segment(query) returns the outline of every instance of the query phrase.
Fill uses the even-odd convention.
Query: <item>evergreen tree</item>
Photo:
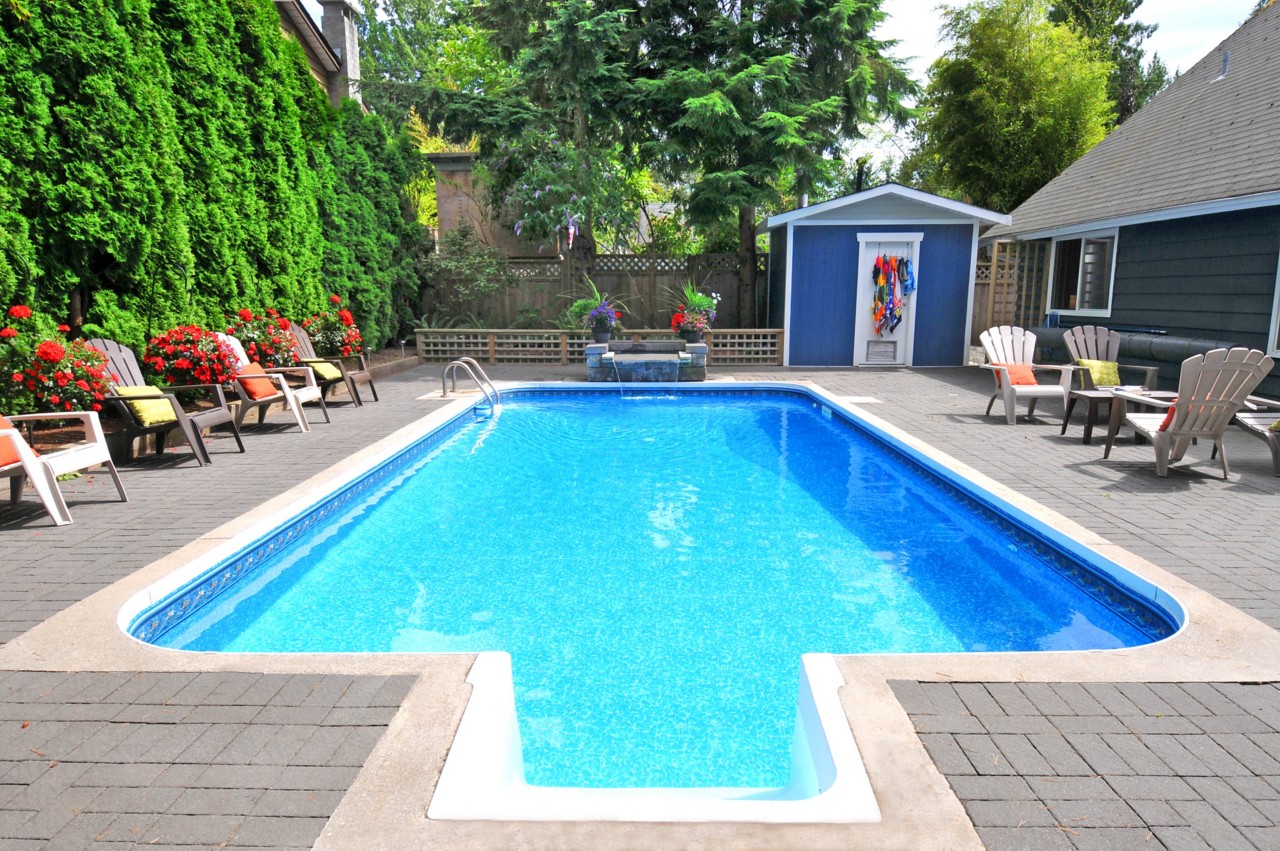
[[[884,16],[877,0],[857,0],[835,4],[812,0],[736,0],[728,4],[706,0],[663,0],[643,6],[645,52],[642,59],[639,116],[643,121],[644,153],[666,177],[690,182],[688,210],[692,222],[705,227],[736,214],[739,234],[739,322],[746,327],[755,325],[755,223],[757,207],[774,205],[779,201],[778,180],[789,171],[797,177],[797,192],[808,193],[824,159],[837,155],[840,141],[859,137],[865,124],[886,117],[899,126],[911,116],[901,99],[918,91],[898,61],[884,55],[892,44],[874,39],[871,33]]]

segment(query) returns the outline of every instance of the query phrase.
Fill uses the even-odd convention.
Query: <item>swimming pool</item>
[[[185,649],[288,652],[509,651],[513,656],[524,770],[532,783],[546,786],[783,788],[791,775],[801,654],[1106,648],[1147,643],[1172,633],[1178,618],[1151,600],[1151,589],[1128,590],[1096,573],[1090,555],[875,435],[853,418],[808,391],[747,388],[739,391],[514,393],[494,419],[457,418],[267,537],[129,619],[131,633],[147,641]],[[340,607],[316,608],[322,595],[339,595]],[[501,522],[489,530],[476,524],[487,515]]]

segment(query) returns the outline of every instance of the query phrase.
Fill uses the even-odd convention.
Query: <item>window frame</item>
[[[1269,357],[1280,357],[1280,261],[1278,261],[1271,316],[1267,345]]]
[[[1053,311],[1061,315],[1084,317],[1110,317],[1112,313],[1116,267],[1116,260],[1118,255],[1119,227],[1052,237],[1050,262],[1048,273],[1048,289],[1046,297],[1046,311]],[[1056,285],[1059,242],[1081,241],[1079,265],[1076,274],[1076,286],[1075,295],[1079,304],[1086,253],[1083,243],[1088,240],[1107,239],[1112,240],[1109,270],[1109,279],[1106,284],[1106,308],[1080,308],[1070,309],[1053,307],[1057,296]]]

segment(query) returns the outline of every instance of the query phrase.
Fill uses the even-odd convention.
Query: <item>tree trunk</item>
[[[749,205],[739,208],[739,238],[738,257],[739,275],[738,298],[738,328],[757,328],[756,307],[756,271],[757,263],[755,221],[755,207]]]

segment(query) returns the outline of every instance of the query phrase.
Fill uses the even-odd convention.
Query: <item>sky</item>
[[[1158,25],[1158,29],[1144,44],[1147,57],[1157,52],[1171,71],[1187,70],[1242,24],[1256,4],[1256,0],[1144,0],[1133,17],[1140,22]],[[889,16],[877,33],[881,38],[901,41],[894,53],[903,58],[914,57],[909,66],[917,80],[924,84],[928,67],[948,46],[938,42],[937,31],[940,18],[936,10],[942,4],[934,0],[883,0],[882,8]]]

